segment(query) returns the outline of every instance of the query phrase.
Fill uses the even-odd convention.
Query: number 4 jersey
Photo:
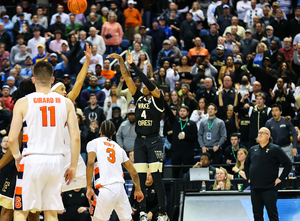
[[[28,109],[26,115],[23,120],[23,142],[27,142],[27,144],[23,150],[22,155],[35,154],[42,154],[53,155],[64,154],[64,127],[67,120],[67,111],[65,97],[53,92],[47,94],[41,93],[35,92],[37,93],[32,93],[26,96],[28,100]]]
[[[106,137],[101,137],[93,140],[88,143],[86,148],[88,153],[92,152],[96,152],[96,158],[94,166],[94,176],[95,188],[99,188],[103,186],[115,183],[124,183],[123,175],[122,164],[123,163],[129,160],[127,156],[125,151],[115,142],[111,140]]]

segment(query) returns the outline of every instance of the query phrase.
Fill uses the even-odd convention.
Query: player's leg
[[[15,210],[14,213],[14,221],[26,221],[29,211]]]
[[[117,214],[120,221],[128,221],[132,220],[132,215],[131,217],[132,209],[129,200],[124,188],[123,184],[119,183],[114,185],[116,189],[117,201],[115,206],[115,210]]]
[[[55,210],[45,210],[44,212],[44,216],[45,220],[50,221],[56,221],[58,220],[57,215],[57,211]]]
[[[1,213],[0,221],[11,221],[13,217],[13,211],[14,213],[13,209],[7,209],[3,207],[2,206]]]
[[[256,221],[263,221],[263,211],[264,207],[261,190],[253,189],[251,189],[251,197],[252,207],[254,219]]]
[[[178,151],[179,152],[175,151],[172,151],[171,154],[171,159],[172,165],[181,165],[182,163],[182,159],[183,155],[182,153]],[[181,168],[177,167],[173,167],[175,168],[172,168],[172,177],[175,178],[179,178],[179,176]]]
[[[36,213],[29,212],[28,217],[28,221],[40,221],[40,212],[34,212]]]

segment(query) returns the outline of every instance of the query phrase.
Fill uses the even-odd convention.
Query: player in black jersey
[[[164,98],[157,86],[159,86],[156,81],[150,81],[144,73],[137,67],[133,61],[133,55],[127,50],[127,63],[133,68],[135,73],[145,85],[143,89],[143,93],[137,89],[131,77],[130,73],[126,67],[123,58],[117,54],[112,54],[107,57],[110,58],[114,58],[119,60],[121,72],[130,92],[134,98],[136,105],[135,115],[136,119],[136,128],[137,137],[134,146],[134,157],[135,161],[134,165],[139,175],[142,190],[145,195],[145,184],[148,168],[150,171],[157,189],[159,213],[158,221],[165,221],[170,220],[166,214],[165,197],[165,189],[161,177],[163,161],[163,143],[159,134],[161,115],[164,110]],[[140,221],[149,220],[146,211],[146,202],[145,199],[140,202]]]

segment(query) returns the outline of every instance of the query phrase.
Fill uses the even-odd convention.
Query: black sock
[[[161,173],[159,172],[154,172],[156,173],[152,173],[152,177],[155,184],[156,189],[157,193],[158,202],[159,210],[159,214],[165,215],[166,211],[166,197],[164,184],[162,180]]]
[[[147,173],[138,173],[140,181],[141,191],[142,191],[144,195],[144,199],[139,203],[140,212],[145,212],[146,214],[146,198],[145,194],[146,192],[145,188],[146,190],[145,184],[147,176]]]

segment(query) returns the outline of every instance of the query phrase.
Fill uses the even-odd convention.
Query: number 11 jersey
[[[63,155],[65,151],[64,146],[64,127],[67,120],[67,111],[65,97],[53,92],[47,94],[35,92],[25,96],[28,101],[28,109],[26,114],[23,120],[23,142],[27,142],[23,149],[22,155],[36,154],[47,155]]]

